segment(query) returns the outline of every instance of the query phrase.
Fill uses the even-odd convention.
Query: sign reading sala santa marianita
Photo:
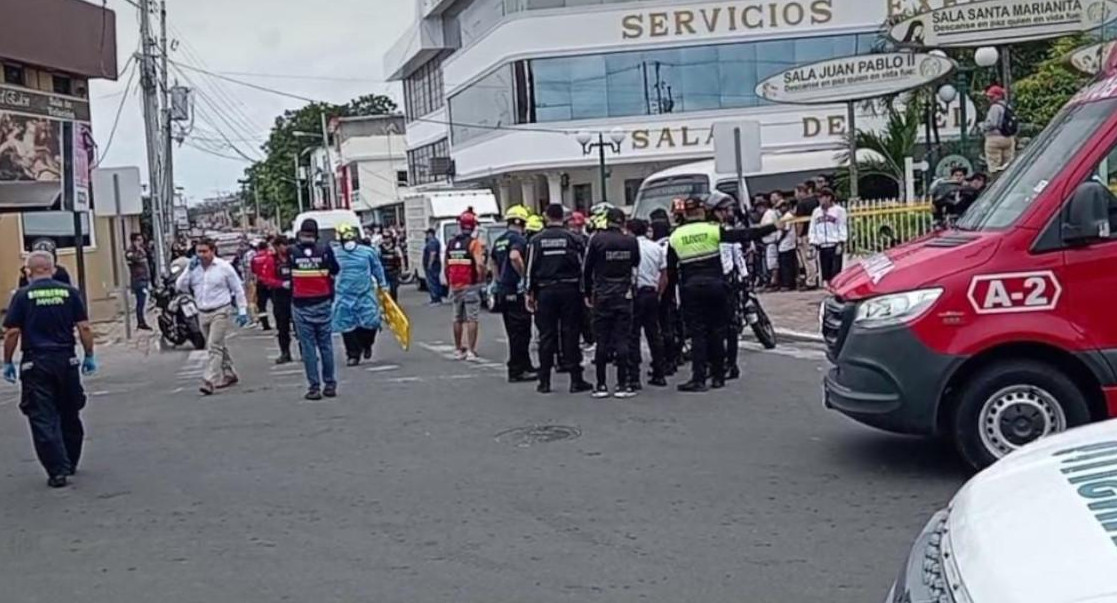
[[[756,89],[757,95],[772,102],[794,104],[824,104],[860,100],[890,95],[931,83],[951,73],[954,68],[953,60],[935,55],[904,52],[844,57],[798,66],[775,75],[761,82]]]
[[[1001,45],[1052,38],[1092,30],[1117,19],[1117,0],[980,0],[963,4],[953,5],[914,15],[895,24],[889,29],[889,37],[899,44],[910,47],[972,47]]]

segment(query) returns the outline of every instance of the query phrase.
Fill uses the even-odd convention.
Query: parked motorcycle
[[[746,326],[750,327],[758,340],[765,349],[773,349],[777,346],[774,327],[769,317],[762,307],[754,288],[750,286],[744,286],[740,292],[739,299],[738,316],[742,329]]]
[[[165,277],[161,287],[157,288],[153,293],[155,304],[160,311],[158,318],[159,327],[164,339],[176,347],[190,341],[194,348],[200,350],[206,347],[206,339],[201,329],[196,302],[190,294],[176,291],[174,285],[181,270],[172,270],[171,275]]]

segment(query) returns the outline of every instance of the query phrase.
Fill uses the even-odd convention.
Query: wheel
[[[206,340],[205,336],[201,331],[200,325],[197,318],[193,317],[187,321],[187,337],[193,347],[197,350],[205,349],[206,345]]]
[[[399,283],[402,285],[408,285],[413,283],[418,279],[416,272],[410,271],[411,272],[406,272],[401,275]]]
[[[953,437],[955,445],[963,459],[976,469],[981,469],[1030,442],[1090,421],[1089,408],[1084,394],[1069,377],[1053,366],[1039,361],[1019,359],[999,362],[982,369],[959,387],[959,398],[953,419]]]
[[[774,349],[777,345],[774,327],[769,317],[760,305],[756,303],[757,321],[752,326],[753,331],[758,340],[765,349]]]

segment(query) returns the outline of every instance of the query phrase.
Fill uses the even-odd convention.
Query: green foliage
[[[296,110],[289,110],[277,117],[267,141],[261,146],[266,158],[245,169],[245,177],[250,187],[258,186],[261,200],[261,213],[268,217],[274,217],[278,207],[285,222],[294,217],[298,210],[297,194],[295,186],[295,161],[305,150],[322,144],[320,136],[296,136],[296,132],[319,134],[321,130],[321,117],[324,113],[327,121],[335,117],[345,117],[379,115],[395,112],[397,106],[388,96],[370,94],[355,99],[344,105],[313,103]],[[252,199],[254,191],[250,188],[244,193],[246,201]],[[299,162],[305,166],[306,161],[303,157]],[[304,183],[304,201],[307,194]]]
[[[902,191],[904,179],[905,157],[912,154],[917,145],[924,112],[923,105],[925,101],[920,95],[915,95],[904,105],[897,107],[897,103],[886,103],[883,109],[887,115],[887,125],[881,132],[858,130],[855,137],[856,146],[859,151],[863,149],[873,151],[877,156],[870,159],[864,158],[858,161],[859,181],[867,176],[876,175],[893,180]],[[843,163],[848,162],[850,158],[848,143],[840,158]],[[839,186],[848,188],[848,171],[844,178],[840,178]]]
[[[1071,51],[1088,42],[1084,36],[1072,36],[1057,40],[1050,45],[1045,59],[1038,64],[1032,75],[1019,80],[1012,86],[1013,102],[1022,122],[1041,129],[1047,125],[1065,103],[1082,87],[1089,82],[1090,78],[1072,69],[1064,59]]]

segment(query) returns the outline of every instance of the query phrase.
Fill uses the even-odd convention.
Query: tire
[[[757,302],[756,309],[758,320],[752,327],[754,334],[764,348],[769,350],[773,349],[777,346],[776,337],[773,324],[768,316],[761,306]]]
[[[961,457],[974,468],[980,470],[1021,446],[1044,436],[1087,423],[1092,419],[1085,394],[1068,376],[1050,364],[1028,359],[1011,359],[994,363],[980,370],[957,388],[959,399],[952,418],[952,438]],[[1009,425],[1014,416],[1017,421]]]
[[[196,350],[201,350],[206,348],[206,340],[205,336],[201,331],[200,325],[197,318],[193,316],[187,323],[188,339]]]

